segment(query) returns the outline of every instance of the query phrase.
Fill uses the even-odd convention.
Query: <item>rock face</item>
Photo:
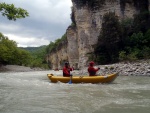
[[[78,45],[77,31],[76,30],[74,27],[68,27],[67,32],[67,38],[68,42],[67,49],[68,56],[68,60],[71,66],[72,66],[77,69],[78,67],[79,58]]]
[[[62,68],[62,67],[61,61],[69,61],[70,65],[75,67],[76,68],[81,68],[87,65],[88,63],[88,53],[89,53],[93,52],[94,48],[93,47],[97,42],[98,38],[101,28],[103,17],[103,15],[109,12],[115,12],[116,16],[117,16],[121,19],[126,18],[132,18],[134,14],[140,12],[140,8],[138,8],[138,2],[136,5],[136,0],[127,0],[124,2],[125,0],[93,0],[96,1],[95,4],[100,1],[103,3],[99,8],[95,7],[95,9],[91,9],[87,4],[85,5],[79,6],[79,4],[81,0],[72,0],[73,5],[72,9],[74,9],[72,11],[74,22],[75,25],[71,26],[69,26],[66,32],[67,34],[67,39],[68,43],[64,45],[66,47],[62,47],[62,49],[54,53],[50,53],[48,58],[47,59],[47,60],[52,62],[52,68]],[[141,2],[144,3],[148,3],[148,7],[150,10],[149,5],[150,7],[149,2],[150,0],[142,0],[146,2]]]
[[[67,49],[67,45],[65,45],[60,48],[62,49],[60,49],[55,52],[53,52],[47,55],[47,59],[46,57],[48,63],[52,69],[61,69],[63,65],[62,62],[64,62],[68,60],[68,54]]]

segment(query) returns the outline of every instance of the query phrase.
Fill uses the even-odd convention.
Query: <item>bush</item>
[[[119,59],[120,61],[127,60],[126,51],[121,51],[119,54]]]
[[[141,52],[141,53],[143,56],[143,58],[148,59],[150,58],[150,47],[144,46]]]

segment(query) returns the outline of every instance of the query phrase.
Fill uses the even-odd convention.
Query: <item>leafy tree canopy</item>
[[[15,20],[20,18],[24,18],[30,15],[29,14],[25,9],[19,8],[17,8],[13,5],[15,4],[12,4],[0,3],[0,11],[2,14],[2,16],[6,16],[9,20],[14,20],[15,22]]]

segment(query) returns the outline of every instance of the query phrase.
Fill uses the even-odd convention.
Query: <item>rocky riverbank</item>
[[[103,75],[113,73],[119,72],[119,75],[123,75],[128,76],[132,75],[135,76],[150,76],[150,59],[148,60],[139,60],[135,62],[123,62],[107,65],[98,65],[94,67],[100,67],[100,72],[99,70],[97,74],[99,75]],[[78,72],[74,72],[77,74],[85,75],[89,74],[87,72],[87,68],[88,67],[84,68]]]
[[[150,76],[150,59],[148,60],[139,60],[135,62],[123,62],[107,65],[98,65],[94,67],[100,67],[100,71],[98,71],[97,75],[103,75],[113,73],[119,72],[119,75],[123,75],[128,76],[132,75],[133,76]],[[37,68],[32,68],[23,66],[13,65],[8,65],[4,66],[1,66],[0,68],[0,72],[19,72],[36,71],[43,71],[43,69]],[[88,75],[87,68],[89,67],[84,67],[84,68],[80,70],[76,70],[71,73],[74,75]],[[62,72],[62,70],[60,70],[60,75]]]

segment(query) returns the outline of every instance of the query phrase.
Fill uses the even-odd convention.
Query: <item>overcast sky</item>
[[[43,45],[47,45],[51,42],[49,41],[54,41],[59,38],[65,33],[67,28],[71,23],[70,15],[71,13],[71,7],[72,5],[71,0],[0,0],[0,2],[4,2],[10,4],[14,4],[16,8],[17,7],[20,7],[28,11],[30,16],[23,19],[19,19],[15,21],[11,21],[7,19],[7,18],[0,15],[0,32],[1,32],[11,40],[13,40],[17,42],[19,47],[35,47]]]

